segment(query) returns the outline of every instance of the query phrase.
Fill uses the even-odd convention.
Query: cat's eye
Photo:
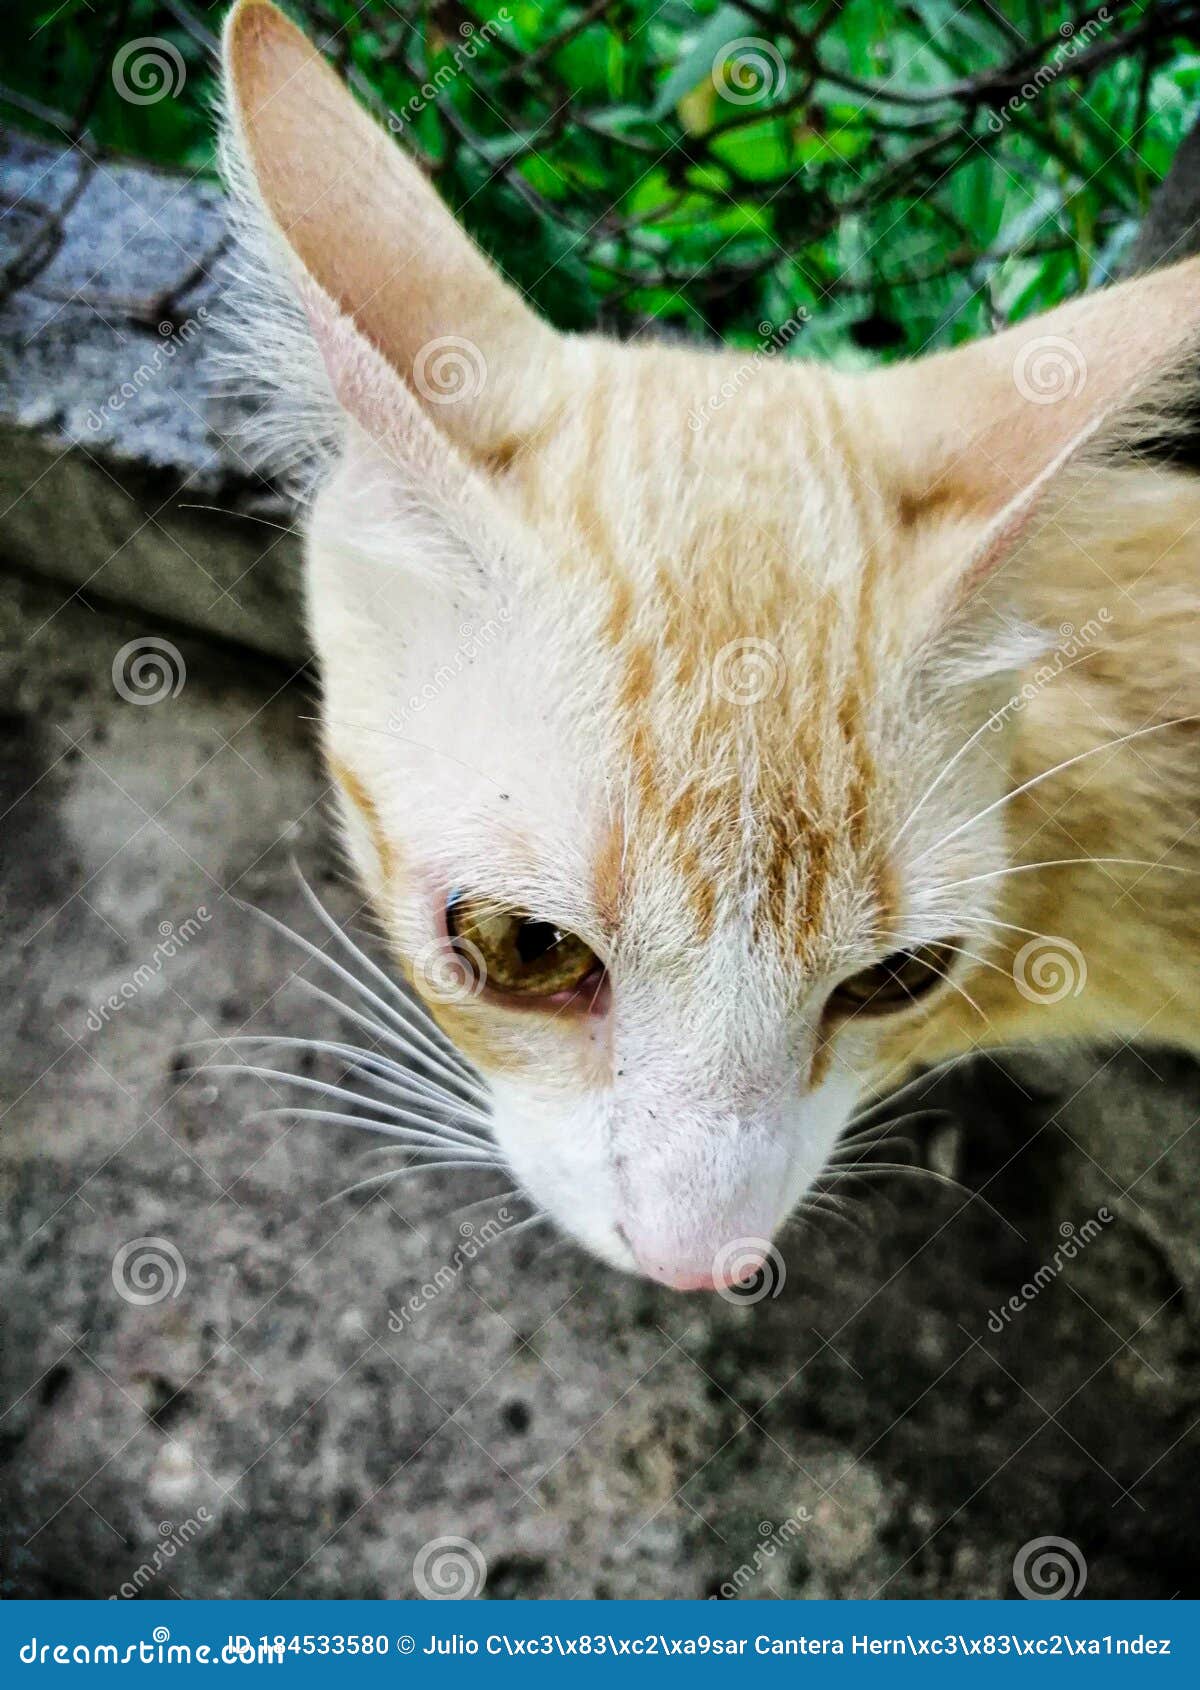
[[[447,930],[455,949],[481,978],[481,984],[500,993],[535,998],[547,998],[576,990],[594,976],[598,983],[602,970],[599,960],[583,940],[550,921],[498,905],[493,901],[456,892],[448,899],[445,914]]]
[[[894,953],[843,981],[829,997],[826,1013],[840,1016],[885,1015],[910,1007],[946,982],[957,953],[956,943],[946,941]]]

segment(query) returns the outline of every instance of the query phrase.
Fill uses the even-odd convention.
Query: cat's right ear
[[[393,456],[419,444],[422,416],[478,466],[504,460],[521,438],[541,427],[561,382],[564,340],[540,320],[465,235],[414,163],[354,99],[303,33],[268,0],[239,0],[227,17],[223,41],[226,118],[223,153],[234,195],[259,231],[258,247],[300,301],[338,405]],[[262,336],[264,363],[270,363],[275,340],[273,381],[289,381],[276,325],[261,308],[253,329]]]

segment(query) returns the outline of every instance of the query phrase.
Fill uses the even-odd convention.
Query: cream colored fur
[[[489,1082],[496,1139],[524,1185],[565,1227],[609,1261],[682,1284],[702,1282],[727,1244],[770,1238],[820,1174],[857,1102],[923,1063],[979,1047],[1119,1035],[1200,1048],[1192,1001],[1200,942],[1200,662],[1200,484],[1129,460],[1131,401],[1154,403],[1197,341],[1200,274],[1193,263],[1068,306],[977,347],[863,378],[777,361],[742,383],[737,356],[552,334],[458,232],[416,170],[346,95],[297,31],[263,0],[242,0],[227,24],[228,167],[254,236],[242,343],[277,394],[275,435],[308,471],[308,604],[325,687],[324,733],[352,855],[400,962],[444,1028]],[[521,1009],[436,988],[446,895],[462,887],[555,922],[586,940],[607,966],[605,1014]],[[825,1005],[838,982],[894,952],[937,940],[958,946],[954,978],[910,1012],[830,1021]],[[1031,361],[1043,346],[1069,363],[1062,400],[1029,397]]]

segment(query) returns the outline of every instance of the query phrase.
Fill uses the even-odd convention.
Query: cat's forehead
[[[539,395],[537,428],[498,429],[488,460],[502,469],[502,489],[521,517],[544,537],[559,568],[617,578],[628,606],[665,604],[702,580],[710,606],[709,623],[740,598],[753,617],[785,591],[793,598],[850,574],[887,526],[887,491],[857,434],[862,425],[852,385],[812,366],[754,366],[735,355],[653,345],[621,346],[583,340],[556,376],[553,393]]]

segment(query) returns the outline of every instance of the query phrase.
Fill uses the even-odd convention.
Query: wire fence
[[[966,338],[1109,277],[1200,102],[1200,0],[1110,0],[1102,6],[1050,6],[1042,0],[828,0],[691,5],[682,0],[507,1],[503,5],[403,0],[302,0],[290,6],[515,282],[560,326],[637,333],[650,321],[748,343],[800,323],[806,349],[860,362]],[[59,204],[20,206],[20,238],[9,240],[0,287],[29,286],[53,255],[64,218],[92,169],[125,154],[192,171],[210,171],[214,50],[223,6],[132,0],[18,3],[0,26],[7,68],[0,111],[78,155],[76,180]]]

